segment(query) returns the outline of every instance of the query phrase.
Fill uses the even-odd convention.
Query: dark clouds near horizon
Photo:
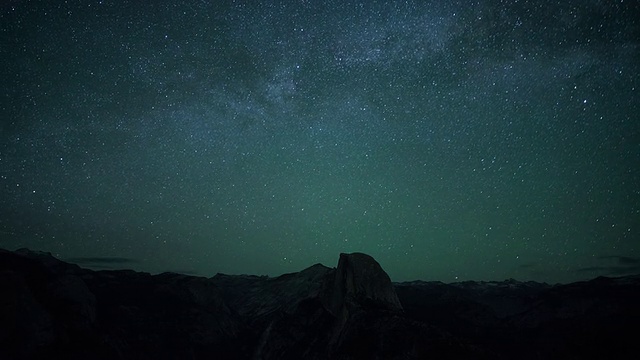
[[[362,251],[373,255],[395,280],[531,279],[551,282],[569,281],[616,271],[603,256],[637,259],[640,237],[640,81],[640,5],[638,1],[279,1],[101,1],[11,1],[0,4],[0,114],[0,247],[48,250],[63,258],[135,258],[134,268],[151,272],[175,268],[193,269],[200,274],[231,273],[282,274],[320,262],[333,267],[340,252]]]
[[[578,269],[577,271],[592,274],[599,274],[613,276],[620,276],[625,275],[640,274],[640,258],[635,258],[624,256],[600,256],[599,258],[601,265],[591,266]]]

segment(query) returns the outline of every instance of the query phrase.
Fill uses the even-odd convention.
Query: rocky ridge
[[[640,350],[636,340],[640,298],[640,277],[598,278],[591,281],[555,286],[530,282],[469,282],[450,284],[420,281],[394,284],[376,261],[365,253],[341,254],[336,269],[317,264],[299,272],[275,277],[218,275],[208,278],[169,273],[155,275],[127,270],[93,271],[60,261],[49,254],[22,249],[15,252],[0,250],[0,286],[3,295],[0,304],[0,359],[41,359],[48,358],[85,359],[205,359],[420,359],[424,358],[467,359],[528,359],[630,357]]]

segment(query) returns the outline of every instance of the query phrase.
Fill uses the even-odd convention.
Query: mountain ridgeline
[[[363,253],[341,254],[336,269],[317,264],[302,271],[273,278],[243,275],[218,275],[208,278],[169,273],[155,275],[127,270],[94,271],[61,261],[46,253],[22,249],[13,252],[0,249],[0,359],[346,359],[590,359],[635,357],[640,351],[637,326],[640,319],[640,277],[598,278],[590,281],[561,285],[514,281],[445,283],[420,281],[394,284],[375,259]]]

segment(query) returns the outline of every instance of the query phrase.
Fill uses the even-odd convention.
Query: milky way
[[[516,279],[562,282],[598,276],[639,272],[640,246],[640,3],[636,1],[321,1],[153,1],[104,1],[10,1],[0,6],[0,90],[0,247],[49,251],[63,259],[130,259],[124,264],[149,272],[180,271],[210,276],[218,272],[277,275],[299,270],[318,262],[334,267],[340,252],[362,251],[375,257],[396,281],[417,279],[450,281]]]

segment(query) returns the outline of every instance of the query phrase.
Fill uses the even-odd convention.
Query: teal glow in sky
[[[376,258],[395,281],[419,279],[448,281],[517,279],[556,282],[640,272],[640,3],[636,1],[268,1],[31,1],[5,1],[0,8],[0,248],[28,247],[94,266],[129,267],[150,272],[179,271],[211,276],[218,272],[277,275],[300,270],[316,262],[335,267],[340,252],[365,252]]]

